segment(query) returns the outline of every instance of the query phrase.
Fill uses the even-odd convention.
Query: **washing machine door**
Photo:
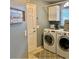
[[[48,45],[53,45],[54,43],[54,36],[50,34],[46,34],[44,37],[45,41]]]
[[[62,50],[67,51],[69,51],[69,37],[63,36],[61,36],[59,40],[59,46]]]

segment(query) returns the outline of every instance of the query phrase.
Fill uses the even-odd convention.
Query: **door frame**
[[[27,41],[28,41],[28,44],[29,44],[29,29],[28,29],[29,27],[28,27],[29,26],[27,17],[29,17],[27,16],[27,5],[30,5],[30,4],[33,5],[32,3],[28,3],[26,4],[25,19],[26,19],[26,24],[27,24],[27,38],[28,40]],[[29,45],[28,45],[28,54],[29,52],[33,52],[29,49]],[[36,35],[36,40],[37,40],[37,35]],[[37,30],[36,30],[36,34],[37,34]],[[36,22],[38,21],[36,20]],[[35,49],[37,49],[37,47]],[[34,5],[36,5],[34,4]],[[37,12],[37,11],[36,11]],[[37,25],[37,24],[36,24]],[[37,42],[36,42],[37,43]]]

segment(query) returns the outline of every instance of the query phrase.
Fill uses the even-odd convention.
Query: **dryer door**
[[[69,37],[61,37],[59,41],[59,46],[62,50],[67,51],[69,50]]]
[[[45,42],[49,45],[53,45],[54,43],[54,39],[53,35],[49,34],[44,36]]]

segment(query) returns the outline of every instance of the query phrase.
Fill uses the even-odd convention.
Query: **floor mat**
[[[61,57],[54,53],[52,53],[46,50],[43,50],[33,55],[39,59],[63,59],[65,58]]]

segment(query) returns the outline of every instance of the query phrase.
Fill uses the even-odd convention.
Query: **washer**
[[[69,57],[69,32],[64,31],[61,31],[57,32],[57,54],[63,57],[68,59]]]
[[[56,53],[56,35],[55,30],[51,29],[44,29],[44,34],[43,38],[44,48],[54,53]]]

